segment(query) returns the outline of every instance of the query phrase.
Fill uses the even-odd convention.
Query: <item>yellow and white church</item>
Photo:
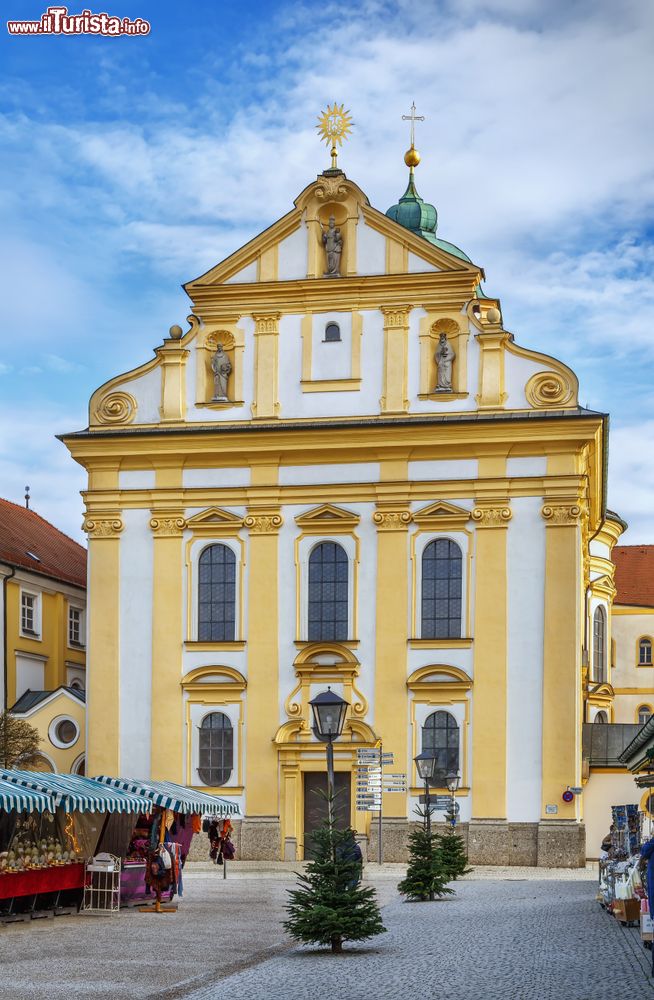
[[[576,375],[556,358],[521,347],[503,324],[500,303],[483,292],[484,270],[438,234],[436,210],[417,195],[414,172],[420,157],[411,145],[408,189],[395,207],[380,212],[334,162],[298,195],[289,213],[212,269],[184,286],[193,304],[186,331],[175,325],[151,361],[106,383],[91,397],[88,429],[62,436],[74,459],[88,471],[85,525],[89,541],[88,676],[88,772],[173,780],[219,793],[239,804],[238,845],[241,859],[302,859],[313,822],[311,790],[325,771],[325,746],[313,736],[309,700],[329,686],[349,702],[344,732],[334,749],[337,782],[349,804],[349,822],[374,851],[377,823],[354,807],[356,750],[382,742],[408,780],[407,793],[383,796],[384,858],[401,860],[422,787],[412,759],[424,748],[436,748],[442,789],[448,769],[460,771],[459,815],[472,863],[577,866],[585,861],[583,794],[564,800],[568,788],[582,785],[582,723],[587,720],[588,660],[598,602],[610,617],[611,589],[590,584],[605,578],[620,520],[606,511],[607,416],[580,407]]]

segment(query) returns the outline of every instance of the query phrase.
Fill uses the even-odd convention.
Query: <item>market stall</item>
[[[149,800],[125,791],[100,786],[80,776],[0,769],[0,915],[5,919],[75,910],[81,905],[85,877],[84,862],[94,854],[109,816],[139,813],[150,808]]]
[[[98,848],[121,855],[122,860],[121,887],[121,903],[126,906],[141,903],[155,895],[158,909],[162,902],[183,894],[183,868],[193,835],[201,830],[202,816],[212,816],[225,825],[230,817],[239,813],[238,806],[225,799],[170,782],[100,776],[91,780],[102,786],[143,797],[150,803],[150,811],[135,817],[130,830],[126,823],[116,818],[109,820]],[[167,863],[166,853],[170,858],[170,865],[157,873],[153,869]]]

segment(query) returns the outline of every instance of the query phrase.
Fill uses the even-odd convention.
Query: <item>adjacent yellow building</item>
[[[2,589],[3,643],[3,706],[38,729],[42,739],[37,769],[84,773],[85,761],[86,610],[86,550],[30,509],[0,499],[0,582]]]
[[[459,248],[437,236],[436,212],[416,191],[412,150],[407,192],[385,215],[372,206],[361,188],[336,167],[324,171],[299,194],[288,214],[185,288],[193,304],[186,331],[175,325],[148,363],[103,385],[91,398],[88,428],[62,438],[88,474],[85,526],[89,536],[89,772],[170,779],[219,792],[240,804],[239,857],[302,859],[317,820],[311,791],[325,775],[325,748],[312,734],[309,700],[331,685],[351,706],[334,758],[349,821],[374,851],[377,826],[369,813],[356,811],[353,776],[357,749],[382,743],[408,781],[408,792],[383,796],[384,857],[402,859],[421,788],[412,758],[423,749],[435,749],[441,791],[448,771],[460,772],[459,813],[473,863],[576,865],[584,862],[583,796],[563,797],[569,786],[580,786],[592,614],[594,540],[614,530],[605,508],[607,418],[579,406],[577,377],[563,362],[517,343],[503,322],[499,301],[483,291],[484,272]]]

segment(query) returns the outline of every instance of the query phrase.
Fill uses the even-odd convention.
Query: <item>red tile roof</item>
[[[85,548],[53,526],[34,511],[0,498],[0,562],[33,571],[53,579],[86,587],[86,574],[87,552]]]
[[[625,545],[613,547],[612,558],[616,567],[615,580],[617,591],[615,603],[625,605],[632,605],[644,607],[654,607],[654,545]]]

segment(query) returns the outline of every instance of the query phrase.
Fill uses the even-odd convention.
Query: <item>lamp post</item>
[[[322,692],[309,702],[313,715],[313,731],[317,738],[327,743],[327,791],[329,824],[333,824],[334,770],[333,741],[342,734],[346,713],[349,703],[342,698],[328,687],[327,692]]]
[[[426,829],[429,835],[431,831],[431,812],[430,789],[430,782],[434,777],[436,769],[436,758],[433,750],[425,750],[414,758],[414,762],[419,776],[425,783],[425,795]]]
[[[460,783],[460,774],[457,772],[449,772],[446,778],[446,783],[451,796],[450,815],[450,824],[454,830],[456,824],[456,809],[455,794],[459,787]]]

